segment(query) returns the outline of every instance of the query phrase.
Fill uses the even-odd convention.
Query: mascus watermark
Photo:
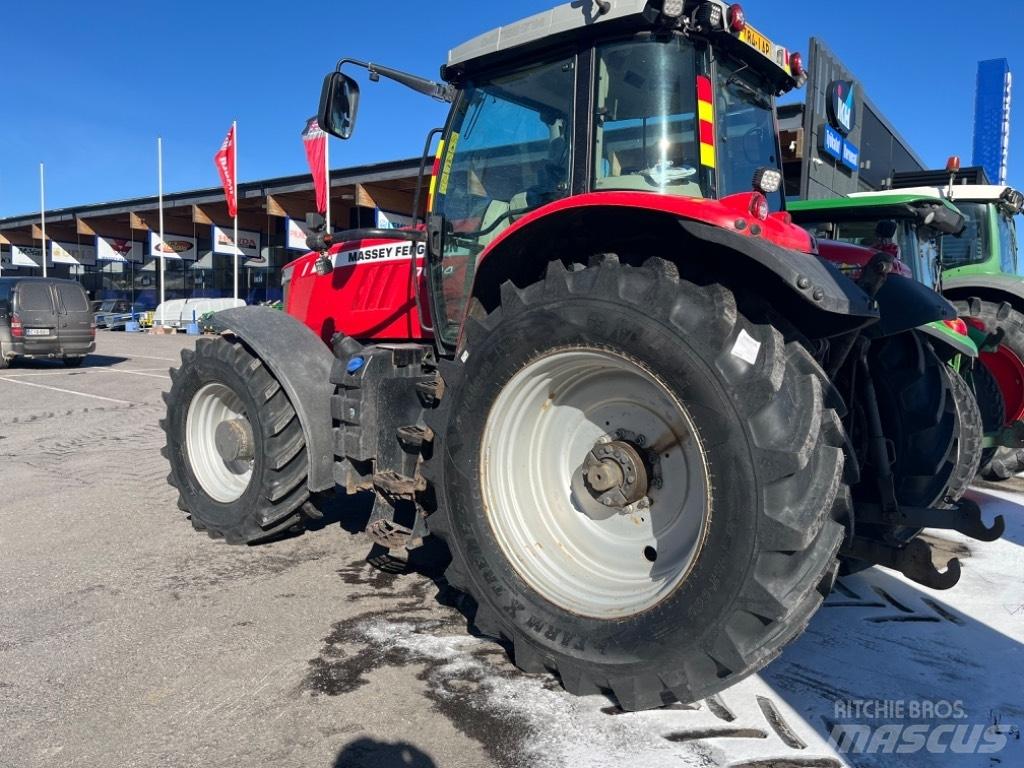
[[[998,713],[992,713],[982,723],[971,717],[962,701],[907,699],[895,700],[839,700],[834,703],[834,720],[827,723],[831,746],[842,754],[995,754],[1005,749],[1010,740],[1020,740],[1019,725],[1001,723]]]

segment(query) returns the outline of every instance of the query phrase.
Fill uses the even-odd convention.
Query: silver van
[[[79,366],[87,355],[95,350],[95,326],[93,313],[84,290],[77,281],[30,277],[0,277],[0,369],[6,368],[15,358],[59,358],[69,367]]]

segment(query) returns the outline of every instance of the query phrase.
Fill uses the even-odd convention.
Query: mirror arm
[[[370,74],[372,80],[376,81],[382,76],[399,83],[417,92],[446,103],[454,102],[455,88],[449,84],[439,83],[411,74],[402,71],[360,60],[344,58],[337,63],[336,71],[340,71],[345,64],[350,64],[366,69]]]

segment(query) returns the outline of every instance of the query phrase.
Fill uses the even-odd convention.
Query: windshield
[[[966,228],[960,236],[949,234],[942,236],[942,256],[944,268],[948,269],[973,264],[982,263],[988,259],[988,207],[985,203],[963,202],[956,205],[966,219]]]
[[[595,146],[594,188],[598,190],[632,190],[697,197],[710,196],[710,168],[702,179],[697,124],[697,87],[693,46],[685,38],[675,37],[660,41],[633,40],[608,44],[598,47],[594,138]]]
[[[723,196],[751,191],[755,173],[761,166],[781,170],[773,105],[767,88],[761,84],[759,76],[743,64],[720,59],[718,66],[717,109],[716,130],[718,134],[719,196]],[[766,194],[771,211],[782,210],[783,194],[781,190]]]

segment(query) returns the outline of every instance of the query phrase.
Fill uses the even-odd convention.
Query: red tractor
[[[956,582],[959,564],[938,572],[916,530],[936,525],[991,539],[971,505],[957,504],[956,469],[967,457],[944,366],[916,326],[956,316],[953,307],[929,289],[896,275],[881,254],[856,283],[817,255],[815,242],[785,214],[773,99],[803,83],[803,62],[750,27],[740,7],[715,0],[599,0],[568,4],[475,39],[450,53],[440,84],[377,65],[345,60],[325,80],[319,118],[323,129],[344,140],[354,131],[360,88],[341,68],[360,67],[452,104],[432,176],[424,175],[420,225],[405,231],[363,230],[313,234],[310,254],[286,267],[287,313],[250,307],[214,316],[220,336],[184,353],[168,399],[166,452],[181,505],[197,528],[233,543],[255,543],[302,526],[320,493],[373,491],[376,501],[366,530],[391,568],[432,534],[452,552],[446,576],[478,630],[509,642],[522,670],[556,672],[569,692],[611,692],[627,710],[707,697],[764,665],[801,632],[831,588],[843,554],[854,560],[887,565],[936,588]]]

